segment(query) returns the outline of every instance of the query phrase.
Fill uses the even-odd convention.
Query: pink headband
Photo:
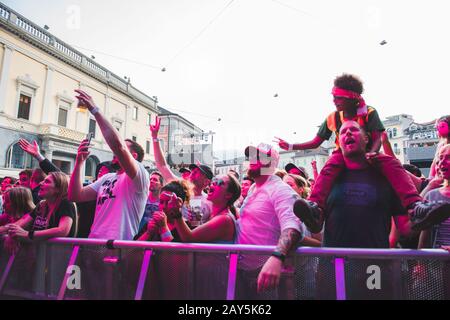
[[[332,91],[332,95],[337,96],[339,96],[350,99],[355,99],[359,101],[359,104],[357,112],[358,115],[366,115],[367,113],[367,107],[365,102],[361,95],[355,92],[348,90],[342,89],[337,87],[333,87]]]

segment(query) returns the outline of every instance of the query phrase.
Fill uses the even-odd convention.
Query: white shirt
[[[97,192],[97,200],[95,218],[88,238],[116,240],[133,240],[133,238],[138,232],[139,223],[142,219],[149,192],[149,174],[141,162],[136,161],[138,168],[136,176],[132,179],[128,177],[126,173],[110,173],[88,186]]]
[[[300,221],[293,212],[293,207],[294,203],[299,197],[292,188],[281,180],[278,176],[272,175],[265,183],[256,190],[256,184],[250,188],[248,195],[243,204],[240,211],[238,242],[240,244],[263,245],[277,245],[282,231],[291,228],[300,232],[303,238],[304,231]],[[261,267],[267,259],[267,256],[244,255],[245,257],[241,262],[242,269],[252,270]]]

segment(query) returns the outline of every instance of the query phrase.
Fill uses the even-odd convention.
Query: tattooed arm
[[[277,287],[279,283],[282,265],[285,257],[287,256],[289,252],[296,249],[301,237],[300,232],[291,228],[283,230],[280,237],[274,254],[267,260],[262,269],[258,277],[257,286],[258,284],[258,292],[269,290],[273,289]]]

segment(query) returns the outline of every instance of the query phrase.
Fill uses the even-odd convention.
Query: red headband
[[[339,96],[350,99],[354,99],[358,100],[359,103],[358,108],[358,114],[360,114],[362,110],[367,110],[365,101],[364,100],[361,95],[355,92],[348,90],[342,89],[337,87],[333,87],[332,91],[332,95],[337,96]],[[363,111],[363,113],[367,113],[367,111]]]

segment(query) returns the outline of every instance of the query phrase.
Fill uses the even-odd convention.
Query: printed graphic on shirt
[[[44,217],[40,216],[36,216],[33,226],[33,229],[36,230],[43,230],[47,229],[48,224],[48,220]]]
[[[377,196],[377,191],[374,186],[362,183],[345,183],[342,187],[343,197],[342,202],[350,206],[373,206],[376,204]]]
[[[116,175],[113,180],[107,180],[102,183],[101,188],[101,194],[99,195],[97,205],[103,205],[107,200],[117,198],[114,194],[114,188],[118,179]]]

